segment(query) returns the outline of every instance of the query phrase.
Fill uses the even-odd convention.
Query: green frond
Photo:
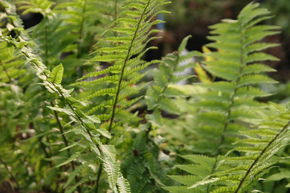
[[[161,189],[161,186],[169,181],[169,178],[165,175],[165,171],[162,166],[159,162],[158,157],[159,151],[158,147],[154,143],[154,142],[149,139],[146,133],[142,131],[137,134],[133,141],[127,156],[122,165],[122,169],[125,177],[129,180],[131,187],[132,192],[137,193],[151,193],[158,192],[162,193],[166,191]]]
[[[112,190],[116,192],[130,192],[130,189],[126,180],[121,176],[119,163],[115,160],[115,152],[113,151],[111,145],[108,149],[106,145],[102,145],[99,138],[102,137],[111,137],[109,133],[105,130],[100,129],[96,129],[96,125],[100,122],[98,118],[91,116],[85,114],[75,106],[77,100],[70,95],[73,90],[66,90],[61,84],[64,70],[62,65],[58,65],[51,71],[49,71],[38,55],[34,54],[33,50],[34,48],[32,43],[27,40],[28,39],[20,24],[15,22],[13,27],[19,28],[20,33],[16,38],[8,36],[1,32],[1,40],[2,40],[15,48],[26,60],[26,62],[30,64],[34,70],[38,78],[42,81],[42,85],[51,93],[61,100],[66,101],[62,107],[54,106],[49,108],[55,112],[63,113],[69,117],[71,121],[76,123],[75,128],[73,131],[84,138],[87,142],[86,148],[91,149],[94,154],[94,161],[98,161],[104,162],[105,171],[107,171],[108,181]],[[66,165],[83,156],[80,152],[75,152],[73,155],[63,160],[58,164],[59,166]],[[91,176],[89,175],[73,186],[67,192],[71,192],[81,184],[92,180]],[[12,10],[9,14],[14,15],[16,10]],[[16,21],[20,20],[16,15],[15,20]],[[97,174],[91,171],[96,176]],[[115,181],[115,175],[117,178]]]
[[[31,36],[37,44],[39,46],[40,54],[44,62],[44,64],[50,68],[52,68],[58,64],[60,63],[62,55],[65,50],[68,46],[70,41],[73,39],[69,36],[65,36],[62,34],[66,34],[69,33],[69,29],[64,27],[63,26],[63,21],[57,15],[53,14],[43,18],[41,22],[37,25],[28,30]]]
[[[94,56],[91,61],[101,63],[106,63],[106,66],[101,66],[98,71],[89,73],[85,75],[77,82],[72,85],[77,86],[81,86],[84,90],[83,98],[89,101],[89,112],[102,109],[101,116],[103,121],[110,121],[107,129],[111,130],[118,112],[124,108],[120,106],[125,98],[140,92],[137,88],[133,93],[129,88],[141,80],[144,74],[140,73],[139,72],[152,63],[150,62],[146,62],[142,60],[142,56],[151,48],[145,49],[146,45],[150,39],[149,35],[152,31],[151,28],[155,23],[151,22],[150,18],[155,16],[166,2],[167,1],[145,0],[139,0],[137,1],[126,1],[118,19],[115,22],[113,27],[107,31],[105,37],[97,43],[96,48],[98,48],[98,45],[103,45],[93,53]],[[113,101],[104,105],[100,105],[97,103],[98,99],[105,97],[105,101]]]
[[[78,58],[82,55],[87,55],[93,45],[96,41],[95,36],[102,38],[103,31],[104,27],[108,28],[109,26],[104,26],[110,24],[115,21],[119,14],[119,9],[121,5],[123,0],[104,0],[100,1],[88,0],[74,0],[72,1],[68,1],[57,4],[55,10],[56,14],[59,15],[68,31],[69,36],[71,40],[70,42],[70,46],[67,50],[74,52]]]
[[[270,107],[271,113],[259,124],[259,128],[248,131],[242,132],[244,138],[239,141],[238,146],[233,150],[239,151],[243,155],[238,157],[230,156],[225,157],[219,161],[219,167],[214,175],[210,175],[219,179],[215,181],[214,188],[210,192],[214,193],[218,192],[241,193],[248,191],[257,180],[261,173],[265,173],[267,169],[278,161],[273,156],[285,146],[289,143],[289,134],[290,118],[289,109],[274,106]],[[275,115],[271,114],[275,111]]]
[[[201,171],[208,171],[204,166],[202,167],[197,164],[191,165],[183,165],[178,167],[191,174],[201,176],[201,181],[192,181],[192,185],[187,187],[193,191],[205,188],[203,192],[232,192],[233,186],[230,184],[235,180],[233,175],[230,183],[225,187],[216,187],[217,180],[213,174],[218,171],[220,160],[220,156],[237,146],[236,141],[243,137],[240,132],[247,133],[256,123],[260,113],[263,109],[264,104],[256,101],[257,98],[269,95],[258,87],[262,84],[272,84],[277,82],[264,73],[275,71],[270,67],[263,64],[264,61],[277,61],[276,57],[261,52],[268,48],[276,46],[275,44],[261,42],[265,37],[279,33],[276,26],[271,26],[259,24],[263,20],[268,19],[269,12],[264,8],[260,8],[258,3],[251,3],[243,9],[236,20],[231,20],[227,19],[218,24],[211,26],[210,29],[212,30],[208,39],[214,41],[207,46],[215,50],[204,54],[205,61],[203,63],[204,68],[214,77],[221,79],[220,81],[205,83],[200,84],[208,90],[197,97],[197,101],[193,103],[197,111],[191,122],[192,131],[197,139],[193,146],[195,152],[206,153],[215,157],[213,162],[207,166],[211,170],[208,172]],[[252,151],[257,152],[256,146]],[[251,147],[244,147],[250,151]]]
[[[216,51],[205,53],[205,57],[210,57],[213,59],[204,61],[204,66],[211,74],[224,80],[211,83],[203,84],[209,90],[201,96],[200,102],[197,102],[197,107],[202,107],[200,111],[201,115],[197,115],[195,129],[202,133],[203,131],[202,125],[208,125],[211,119],[218,119],[220,124],[217,124],[214,129],[221,132],[221,140],[225,135],[229,139],[227,132],[231,134],[231,125],[236,121],[249,122],[248,118],[254,115],[254,112],[248,113],[248,109],[254,104],[259,105],[254,100],[259,97],[268,95],[257,86],[264,84],[272,84],[277,82],[264,73],[276,71],[269,67],[261,63],[264,61],[277,61],[276,57],[260,52],[266,49],[275,46],[275,44],[260,42],[264,37],[278,33],[276,26],[257,25],[265,15],[269,15],[269,12],[264,9],[259,7],[257,3],[251,3],[242,10],[237,20],[224,20],[219,24],[213,25],[209,39],[214,41],[207,46],[215,49]],[[214,116],[215,112],[219,112],[219,117],[215,117],[210,115],[203,119],[202,116],[208,114],[207,111],[211,111]],[[222,139],[218,146],[225,145]],[[217,147],[210,148],[215,152]],[[256,36],[261,39],[255,39],[256,34],[261,34]],[[244,14],[248,12],[252,15]],[[242,128],[244,123],[240,123]],[[251,99],[248,99],[249,95]]]
[[[175,102],[175,98],[180,97],[185,98],[183,97],[187,96],[173,88],[169,88],[170,85],[175,84],[182,80],[184,81],[193,76],[181,75],[185,68],[193,68],[195,64],[194,65],[193,57],[199,54],[195,52],[190,52],[186,53],[186,46],[190,36],[188,36],[182,41],[177,52],[168,55],[164,57],[158,67],[158,68],[152,70],[154,81],[151,86],[147,90],[147,92],[145,97],[147,105],[148,110],[153,110],[152,116],[148,116],[149,120],[152,121],[156,118],[153,117],[163,111],[174,114],[179,114],[180,110]]]

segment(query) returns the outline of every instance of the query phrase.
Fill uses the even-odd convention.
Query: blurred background
[[[207,36],[209,32],[208,26],[216,23],[225,18],[236,18],[240,10],[251,1],[249,0],[241,0],[243,1],[235,0],[172,0],[172,4],[168,5],[168,10],[172,13],[164,16],[166,21],[165,25],[159,27],[164,27],[164,31],[163,38],[159,45],[161,52],[155,51],[150,54],[149,57],[158,58],[167,53],[176,50],[182,39],[189,34],[193,35],[186,49],[193,50],[197,50],[201,51],[202,46],[208,43]],[[266,50],[282,60],[279,62],[268,64],[277,69],[278,73],[273,73],[274,78],[279,81],[285,83],[290,80],[290,11],[290,0],[260,0],[261,5],[267,8],[272,12],[273,16],[269,23],[281,26],[281,34],[271,37],[268,41],[280,43],[280,47]]]
[[[171,12],[171,14],[159,15],[159,19],[165,20],[166,23],[158,26],[158,28],[163,30],[162,36],[163,38],[152,43],[159,47],[159,50],[153,50],[146,54],[146,60],[159,59],[166,54],[170,52],[175,51],[184,37],[190,34],[192,36],[187,47],[188,50],[197,50],[201,51],[202,47],[208,42],[207,37],[209,33],[209,26],[218,22],[222,19],[227,18],[235,19],[242,8],[251,1],[249,0],[171,0],[172,3],[168,5],[167,10]],[[280,43],[280,47],[273,48],[266,51],[280,58],[280,62],[268,63],[277,70],[277,73],[273,73],[272,76],[277,80],[284,84],[279,85],[279,87],[267,88],[276,92],[283,98],[290,95],[290,83],[288,83],[290,79],[290,0],[259,0],[263,7],[267,8],[273,13],[273,18],[269,20],[269,23],[281,26],[281,34],[273,36],[267,40],[273,42]],[[21,17],[23,18],[25,27],[28,28],[40,22],[42,18],[40,14],[29,14]],[[279,95],[274,97],[279,98]]]

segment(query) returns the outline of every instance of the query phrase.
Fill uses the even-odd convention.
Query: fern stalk
[[[115,116],[116,106],[117,108],[118,99],[121,88],[121,83],[122,83],[125,70],[126,66],[127,63],[130,58],[131,48],[132,50],[133,44],[137,36],[138,30],[139,32],[140,25],[146,12],[148,7],[150,4],[151,0],[148,0],[146,5],[143,11],[137,24],[137,26],[130,44],[126,57],[122,66],[121,73],[120,71],[120,76],[118,82],[117,89],[113,104],[112,112],[111,117],[109,121],[109,125],[108,129],[109,133],[111,131]]]
[[[119,95],[121,90],[121,86],[123,79],[124,74],[127,63],[130,58],[131,51],[133,47],[133,44],[137,36],[141,23],[150,4],[151,0],[148,0],[146,5],[140,17],[135,30],[128,49],[124,62],[122,66],[118,82],[112,108],[112,112],[109,121],[108,131],[111,132],[115,117],[116,110],[118,102]],[[101,164],[98,170],[98,174],[96,184],[96,193],[98,192],[99,183],[101,175],[102,175],[102,166]],[[109,143],[109,141],[110,140],[106,139],[105,144]],[[115,6],[115,11],[116,9],[116,5]],[[115,2],[115,3],[118,1],[116,0]]]
[[[222,130],[222,133],[220,137],[219,143],[217,147],[217,151],[215,155],[215,161],[212,169],[210,175],[214,174],[216,171],[219,159],[218,160],[218,155],[222,154],[221,153],[221,149],[220,149],[224,142],[225,138],[225,136],[224,136],[227,130],[230,119],[232,113],[232,109],[234,106],[234,100],[236,96],[237,90],[238,92],[238,87],[235,85],[238,85],[240,81],[241,77],[242,76],[238,76],[236,80],[234,82],[235,87],[231,97],[230,98],[230,104],[228,108],[225,119],[226,121]],[[240,64],[242,64],[239,69],[239,74],[242,74],[243,70],[247,65],[244,62],[244,50],[243,46],[241,46],[240,53]],[[241,36],[240,44],[243,45],[244,45],[244,36]],[[209,193],[210,192],[211,184],[208,184],[207,187],[207,193]],[[242,31],[242,28],[240,28],[240,31]]]

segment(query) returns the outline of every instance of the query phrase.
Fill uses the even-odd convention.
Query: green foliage
[[[289,162],[286,158],[288,152],[290,111],[287,105],[261,102],[260,98],[271,95],[261,85],[277,83],[265,73],[275,71],[262,62],[278,59],[261,51],[277,45],[261,41],[266,37],[278,33],[277,27],[258,24],[269,18],[269,12],[265,9],[259,8],[257,3],[252,3],[245,7],[236,20],[225,20],[211,27],[212,31],[209,37],[213,42],[207,45],[212,50],[202,54],[194,51],[186,51],[189,36],[184,39],[176,52],[170,53],[160,60],[145,61],[144,56],[147,51],[156,47],[147,47],[150,41],[157,38],[158,31],[154,26],[163,21],[155,20],[158,14],[168,13],[162,8],[169,2],[165,0],[113,0],[97,1],[89,0],[57,1],[44,0],[14,1],[6,0],[0,2],[0,140],[0,191],[4,191],[3,186],[8,187],[15,192],[93,192],[100,193],[111,192],[118,193],[209,192],[223,192],[240,193],[250,191],[263,191],[278,190],[284,193],[289,185]],[[40,13],[43,17],[42,21],[32,28],[24,29],[19,16],[19,12],[25,13]],[[196,70],[196,74],[183,75],[184,69]],[[282,181],[277,187],[268,183]],[[197,76],[202,82],[191,83]],[[153,82],[148,81],[152,76]],[[265,182],[261,182],[262,176]]]
[[[212,31],[209,37],[213,42],[207,45],[216,51],[204,54],[206,59],[204,63],[205,69],[214,77],[221,79],[220,81],[205,83],[201,85],[208,90],[195,98],[198,98],[193,104],[196,109],[196,114],[191,121],[191,127],[196,138],[194,145],[194,152],[203,153],[209,156],[196,157],[196,155],[187,156],[183,157],[194,164],[179,165],[176,167],[192,175],[171,177],[185,186],[170,187],[166,188],[172,192],[244,192],[248,185],[253,181],[249,179],[249,184],[243,183],[255,168],[251,167],[246,168],[243,162],[243,157],[238,157],[239,164],[237,170],[245,169],[248,173],[245,178],[238,178],[237,175],[230,175],[229,171],[224,169],[225,174],[229,174],[230,183],[224,178],[219,179],[222,184],[217,184],[218,178],[211,177],[220,170],[220,164],[223,162],[227,163],[224,157],[229,150],[239,154],[244,154],[243,150],[236,147],[238,141],[245,136],[240,134],[241,132],[248,133],[257,126],[258,120],[265,104],[258,102],[257,98],[270,95],[257,87],[260,84],[271,84],[276,82],[263,73],[268,72],[275,71],[269,67],[262,64],[263,61],[274,60],[278,59],[261,51],[277,45],[274,44],[261,42],[266,36],[278,33],[276,26],[261,25],[256,25],[270,17],[267,9],[259,8],[257,3],[251,3],[241,11],[237,20],[226,20],[211,27]],[[262,136],[257,141],[253,140],[251,146],[244,148],[250,151],[253,149],[263,155],[263,149],[250,148],[258,143],[266,143]],[[266,160],[261,164],[269,167],[272,163],[269,166]],[[238,187],[233,184],[238,182],[242,183]]]

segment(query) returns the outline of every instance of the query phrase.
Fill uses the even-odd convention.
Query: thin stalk
[[[232,108],[234,107],[235,103],[235,99],[238,89],[238,85],[240,81],[242,76],[238,76],[234,81],[234,85],[235,87],[232,94],[230,98],[230,103],[228,107],[228,109],[226,113],[225,122],[224,126],[222,130],[222,135],[221,133],[220,139],[218,143],[217,148],[215,155],[215,162],[212,168],[211,173],[212,174],[216,171],[218,163],[218,154],[219,156],[222,152],[221,148],[224,143],[225,138],[225,134],[228,128],[232,114]],[[247,65],[245,62],[245,60],[244,56],[245,52],[243,46],[241,46],[240,51],[241,56],[240,59],[240,63],[241,65],[239,69],[239,73],[237,74],[242,74],[242,73],[244,69]],[[240,44],[243,45],[244,43],[244,38],[242,34],[241,37]],[[211,185],[209,183],[207,186],[207,192],[209,193]]]
[[[121,89],[121,83],[122,83],[125,70],[128,60],[129,62],[131,52],[133,48],[133,44],[136,38],[137,38],[137,34],[139,30],[141,23],[150,4],[151,0],[148,0],[146,5],[144,9],[136,26],[136,28],[134,34],[130,43],[128,51],[126,55],[126,57],[122,66],[119,79],[118,82],[117,89],[113,104],[111,116],[109,122],[108,131],[111,132],[113,124],[115,117],[116,110],[118,102],[119,96]],[[98,170],[98,174],[96,182],[95,193],[98,193],[98,190],[100,178],[102,174],[102,164],[101,164]],[[109,141],[110,140],[106,139],[105,143],[106,145]]]
[[[114,3],[114,20],[115,22],[118,16],[118,0],[115,0]]]

